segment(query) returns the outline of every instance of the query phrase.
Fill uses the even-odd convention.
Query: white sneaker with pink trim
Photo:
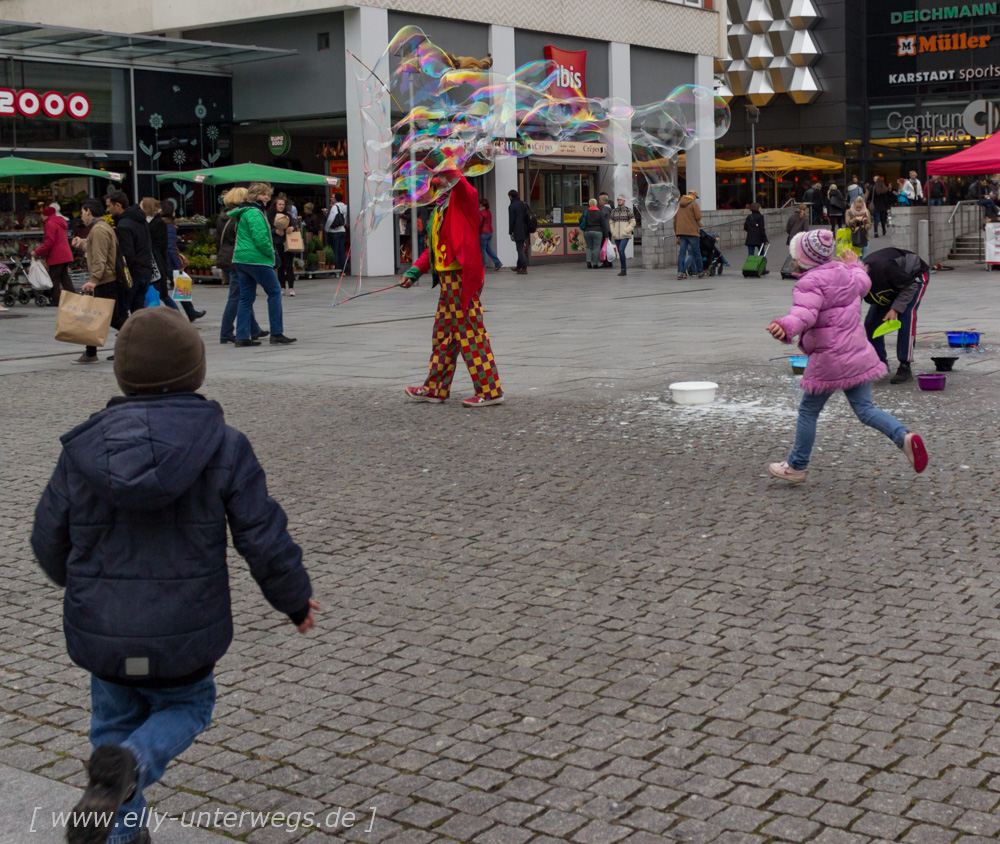
[[[790,466],[786,461],[778,463],[773,463],[769,465],[769,470],[772,476],[786,481],[790,483],[803,483],[807,478],[810,471],[796,469]]]

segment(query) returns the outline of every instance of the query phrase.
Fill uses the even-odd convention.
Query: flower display
[[[185,151],[181,149],[176,149],[173,154],[173,160],[178,166],[182,166],[186,161],[186,155]]]
[[[163,120],[162,116],[157,113],[153,113],[155,114],[150,115],[149,121],[150,127],[157,131],[163,127]]]
[[[206,129],[206,134],[209,139],[214,142],[219,138],[220,133],[218,127],[214,125],[209,125]]]

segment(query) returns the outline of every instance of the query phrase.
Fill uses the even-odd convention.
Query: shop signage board
[[[607,154],[607,145],[603,143],[582,141],[559,141],[539,139],[508,139],[494,138],[493,143],[494,153],[501,155],[523,155],[528,154],[547,157],[581,158],[604,159]]]
[[[1000,224],[992,223],[987,223],[985,227],[985,263],[990,266],[1000,264]]]
[[[280,156],[284,155],[289,151],[291,144],[290,135],[285,131],[268,133],[268,147],[271,153],[276,156]]]
[[[30,89],[15,90],[7,88],[0,88],[0,117],[14,116],[34,117],[42,115],[55,119],[66,116],[79,120],[85,119],[91,112],[91,101],[81,93],[64,94],[54,91],[39,93]]]
[[[973,83],[964,87],[961,97],[968,104],[986,93],[1000,92],[1000,48],[998,3],[938,4],[916,9],[913,0],[886,0],[868,4],[867,76],[869,99],[926,95],[934,95],[938,101],[957,96],[959,83]]]
[[[558,71],[558,75],[553,92],[556,96],[570,97],[577,96],[577,91],[581,95],[586,96],[586,50],[576,51],[565,50],[547,44],[544,48],[544,58],[554,63]]]

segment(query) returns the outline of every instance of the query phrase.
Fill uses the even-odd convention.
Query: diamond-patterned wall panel
[[[809,31],[821,17],[813,0],[727,0],[727,54],[715,63],[717,72],[725,71],[729,89],[737,96],[745,96],[756,105],[764,105],[778,95],[785,94],[797,103],[811,102],[822,92],[818,80],[810,67],[820,56],[818,45]]]

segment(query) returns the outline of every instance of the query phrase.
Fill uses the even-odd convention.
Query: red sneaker
[[[904,439],[903,450],[905,455],[916,473],[920,473],[924,471],[928,464],[928,454],[921,437],[918,434],[908,433]]]
[[[806,481],[809,471],[796,469],[790,466],[786,461],[778,463],[773,463],[769,465],[770,474],[775,477],[786,481],[790,483],[802,483]]]
[[[410,399],[414,401],[430,403],[443,403],[446,399],[435,396],[430,393],[426,386],[413,387],[409,386],[405,388],[405,395]]]
[[[488,398],[484,396],[475,396],[463,400],[462,405],[469,408],[482,407],[501,404],[504,402],[504,397],[501,395],[495,398]]]

